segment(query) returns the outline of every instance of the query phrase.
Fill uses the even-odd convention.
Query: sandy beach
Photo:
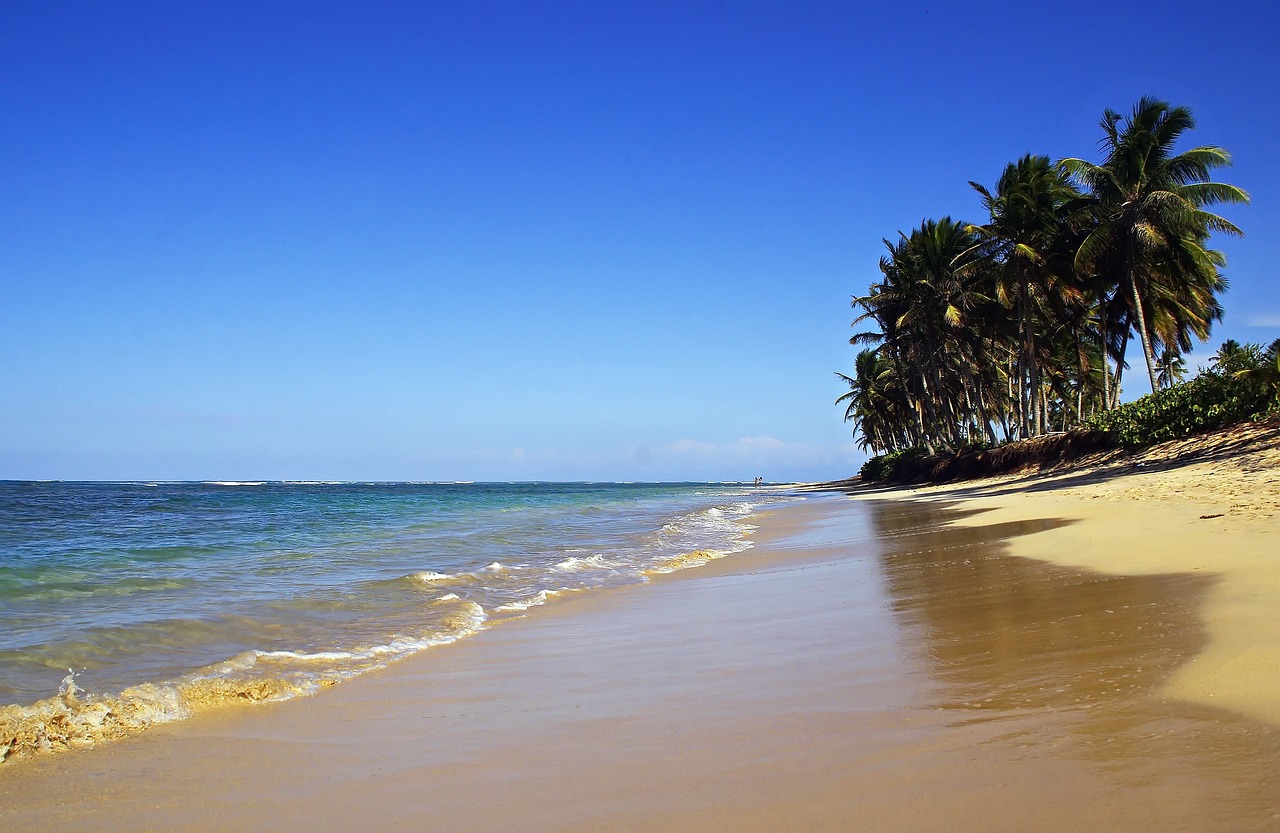
[[[1011,543],[1014,554],[1113,575],[1196,574],[1213,578],[1201,615],[1206,629],[1208,645],[1169,680],[1166,693],[1197,703],[1230,709],[1280,727],[1280,543],[1280,426],[1273,420],[1163,444],[1134,455],[1108,454],[1062,471],[1036,476],[1012,476],[971,483],[889,491],[881,496],[928,501],[963,501],[966,510],[978,513],[956,524],[984,524],[1053,517],[1079,521]]]
[[[9,829],[164,830],[366,829],[477,830],[1074,830],[1274,830],[1280,816],[1280,569],[1274,564],[1279,455],[1273,428],[1071,472],[943,487],[815,496],[756,518],[755,549],[635,586],[570,596],[489,630],[297,701],[217,711],[82,752],[44,756],[0,769],[0,821]]]

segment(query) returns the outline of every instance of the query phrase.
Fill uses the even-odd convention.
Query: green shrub
[[[860,469],[860,476],[863,482],[882,482],[900,479],[905,466],[911,462],[928,456],[927,450],[919,447],[911,448],[873,457],[867,460]]]
[[[1135,448],[1184,437],[1231,424],[1258,418],[1275,405],[1275,395],[1267,386],[1222,373],[1206,372],[1189,381],[1146,396],[1111,411],[1097,414],[1085,421],[1085,427],[1109,432],[1122,447]]]

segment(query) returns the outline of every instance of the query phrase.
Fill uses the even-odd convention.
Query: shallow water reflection
[[[1161,686],[1181,664],[1192,660],[1208,639],[1197,613],[1214,578],[1189,574],[1110,576],[1008,555],[1010,538],[1047,531],[1070,522],[1056,519],[953,527],[947,522],[973,513],[942,506],[872,501],[868,508],[883,545],[878,560],[895,618],[930,669],[934,681],[930,706],[953,715],[948,722],[955,730],[982,732],[983,742],[1026,749],[1028,757],[1049,753],[1086,762],[1122,789],[1150,790],[1154,801],[1189,802],[1189,829],[1231,829],[1231,818],[1252,830],[1264,820],[1271,825],[1280,799],[1280,732],[1235,714],[1174,701],[1162,695]]]
[[[921,519],[916,509],[878,504],[872,514],[886,544],[880,561],[895,612],[902,625],[922,628],[929,647],[928,658],[937,676],[948,684],[939,692],[945,706],[979,711],[1045,707],[1080,708],[1095,702],[1150,692],[1205,644],[1205,636],[1195,614],[1213,580],[1200,575],[1112,576],[1082,572],[1005,554],[1008,539],[1061,526],[1067,521],[1042,520],[969,527],[944,526],[956,512],[934,509],[935,517]]]

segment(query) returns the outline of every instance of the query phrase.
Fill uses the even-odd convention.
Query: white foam
[[[553,569],[569,572],[580,572],[589,570],[605,568],[609,566],[604,559],[603,553],[586,557],[571,556],[555,564]]]
[[[287,650],[276,650],[274,651],[255,651],[256,656],[260,659],[288,659],[309,662],[333,662],[357,658],[368,652],[357,653],[342,651],[299,652]]]
[[[418,572],[411,575],[412,579],[428,584],[445,581],[450,581],[459,578],[461,574],[447,574],[428,570]]]
[[[562,594],[565,590],[542,590],[530,598],[505,604],[494,609],[498,611],[520,611],[545,604],[548,600]]]

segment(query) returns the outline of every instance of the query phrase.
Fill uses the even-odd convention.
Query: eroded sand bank
[[[0,773],[0,822],[10,829],[167,830],[385,829],[458,830],[1274,830],[1280,791],[1280,732],[1259,719],[1166,695],[1216,642],[1201,619],[1226,579],[1169,564],[1133,574],[1107,574],[1009,555],[1011,550],[1031,553],[1103,521],[1075,520],[1099,499],[1026,510],[996,507],[1022,498],[995,494],[959,506],[821,496],[761,518],[757,549],[640,586],[566,599],[513,622],[300,701],[213,714],[82,753],[49,756]]]

